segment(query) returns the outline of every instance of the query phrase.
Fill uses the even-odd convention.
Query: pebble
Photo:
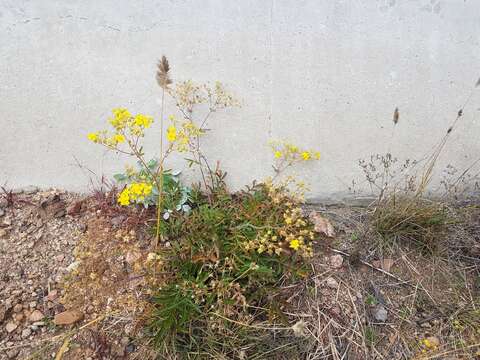
[[[326,284],[329,288],[336,289],[340,286],[339,285],[337,281],[332,277],[330,277],[326,279]]]
[[[15,359],[19,353],[20,350],[18,349],[11,349],[6,352],[6,354],[9,360],[10,359]]]
[[[23,337],[21,338],[26,338],[30,336],[32,332],[33,331],[29,328],[25,328],[22,332],[21,336]]]
[[[76,260],[78,261],[75,261],[68,266],[67,269],[68,272],[71,272],[77,269],[79,266],[81,262],[82,261]]]
[[[41,320],[45,317],[43,313],[42,312],[38,310],[34,310],[30,315],[29,317],[29,321],[35,323],[35,322],[39,322]]]
[[[79,311],[75,310],[68,310],[61,313],[55,315],[54,320],[55,325],[69,325],[74,323],[82,319],[83,319],[83,315],[84,314]]]
[[[343,264],[343,260],[344,260],[342,255],[337,254],[330,257],[329,261],[332,268],[337,269],[341,268]]]
[[[372,313],[375,319],[376,320],[380,322],[385,322],[387,319],[388,315],[387,311],[383,305],[379,304],[380,305],[375,306]]]
[[[16,304],[13,309],[14,312],[17,313],[21,312],[23,309],[23,308],[22,304]]]
[[[7,323],[7,324],[5,328],[8,334],[9,333],[10,333],[17,329],[18,325],[12,322],[11,322]]]
[[[53,300],[57,299],[58,295],[58,290],[54,289],[55,290],[51,290],[48,294],[46,298],[49,301],[55,301]]]
[[[110,220],[110,221],[113,226],[117,227],[121,225],[126,219],[126,216],[124,215],[119,215],[114,217]]]

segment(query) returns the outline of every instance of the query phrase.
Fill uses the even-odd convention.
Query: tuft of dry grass
[[[432,253],[437,247],[439,240],[442,238],[448,218],[446,209],[444,204],[434,201],[417,198],[399,197],[390,197],[377,206],[372,215],[371,223],[376,233],[380,235],[381,239],[387,241],[390,245],[397,242],[409,245],[416,245],[421,249]]]

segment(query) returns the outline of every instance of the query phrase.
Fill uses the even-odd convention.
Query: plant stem
[[[160,147],[159,170],[158,170],[160,177],[158,189],[157,215],[156,239],[155,249],[157,249],[160,238],[160,227],[162,207],[163,193],[163,126],[165,95],[165,90],[166,89],[162,88],[162,100],[161,107],[160,130]]]

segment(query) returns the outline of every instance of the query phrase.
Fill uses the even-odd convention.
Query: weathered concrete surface
[[[86,141],[86,132],[102,128],[111,108],[124,105],[134,111],[159,115],[159,90],[154,79],[155,63],[162,53],[170,58],[175,79],[222,80],[241,100],[244,106],[212,117],[208,151],[210,159],[220,159],[234,187],[269,174],[271,155],[266,143],[270,138],[286,138],[301,145],[320,149],[323,158],[316,168],[297,171],[310,182],[314,196],[331,196],[346,191],[352,180],[362,181],[356,162],[358,158],[389,151],[401,157],[419,158],[431,149],[448,127],[459,108],[469,97],[480,72],[480,2],[471,0],[293,1],[216,0],[134,1],[1,0],[0,5],[0,182],[10,187],[31,185],[55,186],[82,191],[89,186],[89,173],[76,165],[75,159],[98,174],[110,175],[123,167],[117,157]],[[480,154],[479,125],[480,89],[476,89],[465,108],[465,115],[452,137],[442,164],[450,163],[459,168],[467,167]],[[398,105],[401,121],[392,133],[392,112]],[[147,150],[152,150],[158,138],[153,135],[148,138]]]

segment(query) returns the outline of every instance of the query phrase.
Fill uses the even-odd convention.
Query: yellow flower
[[[277,159],[282,157],[282,152],[277,150],[278,151],[275,151],[274,156],[276,159],[277,157]]]
[[[299,240],[295,239],[294,239],[290,241],[290,243],[289,247],[295,250],[298,250],[300,246],[300,244]]]
[[[308,160],[312,157],[311,156],[310,152],[306,151],[305,151],[301,153],[301,155],[303,159],[304,160]]]
[[[135,125],[140,126],[146,128],[150,127],[151,123],[153,122],[153,118],[152,117],[141,114],[137,114],[139,115],[136,115],[134,121]]]
[[[99,137],[98,133],[89,133],[87,136],[89,140],[93,142],[97,142],[99,141]]]
[[[128,188],[125,188],[120,194],[118,198],[118,203],[123,206],[126,206],[130,204],[130,194]]]
[[[123,120],[131,117],[132,116],[130,112],[127,109],[123,108],[116,108],[112,110],[113,113],[118,120]]]
[[[132,183],[127,187],[126,191],[128,191],[129,199],[129,201],[144,201],[146,196],[148,196],[152,191],[153,186],[151,184],[145,183]]]
[[[315,159],[318,160],[319,160],[321,156],[320,154],[321,153],[317,151],[317,152],[314,153]]]
[[[167,130],[167,140],[171,142],[175,141],[177,137],[177,131],[175,127],[173,126],[169,126]]]
[[[116,143],[122,143],[126,140],[125,139],[124,135],[120,134],[115,134],[113,138]]]

